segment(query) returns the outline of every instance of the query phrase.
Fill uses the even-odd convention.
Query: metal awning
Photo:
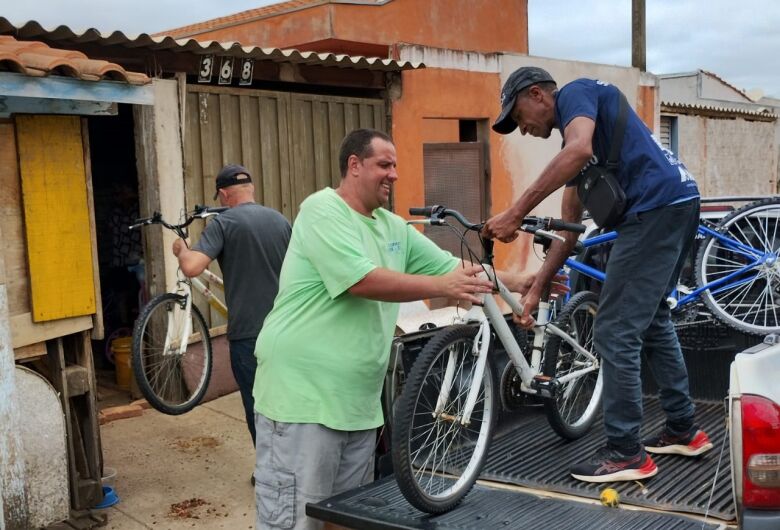
[[[152,105],[154,101],[152,85],[136,86],[116,81],[86,81],[59,76],[33,77],[22,74],[9,72],[0,72],[0,117],[7,117],[14,113],[33,113],[91,115],[113,115],[117,113],[117,103],[125,103],[143,105]]]
[[[674,102],[662,101],[660,108],[662,113],[687,115],[726,119],[741,118],[754,121],[771,122],[776,121],[778,116],[773,113],[770,108],[766,107],[762,109],[755,105],[757,110],[752,110],[745,108],[732,108],[697,104]]]

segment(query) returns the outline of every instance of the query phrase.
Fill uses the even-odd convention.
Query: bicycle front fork
[[[458,417],[444,413],[445,408],[449,401],[452,387],[459,362],[458,355],[453,349],[450,350],[444,378],[440,390],[436,406],[432,414],[434,418],[440,418],[448,421],[457,422],[467,427],[470,423],[471,415],[475,406],[481,386],[489,351],[491,336],[489,323],[487,319],[483,319],[480,324],[480,328],[472,344],[470,354],[476,357],[470,379],[468,393],[462,415]],[[463,363],[465,359],[459,361]]]

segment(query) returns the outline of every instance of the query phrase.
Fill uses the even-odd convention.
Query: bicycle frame
[[[227,306],[197,277],[195,277],[190,279],[192,286],[206,298],[207,302],[219,312],[222,316],[227,317]],[[215,284],[224,291],[224,282],[221,278],[207,269],[206,269],[200,274],[209,282]]]
[[[697,233],[705,237],[710,236],[716,239],[728,249],[753,260],[743,267],[715,281],[697,288],[681,297],[676,289],[670,293],[670,304],[672,309],[688,304],[698,299],[702,292],[710,290],[715,294],[719,292],[718,288],[725,286],[729,288],[753,281],[754,275],[731,282],[736,278],[776,257],[773,253],[759,252],[728,237],[700,223]],[[570,258],[565,261],[566,266],[589,277],[602,282],[606,281],[606,274],[600,270]],[[617,232],[613,231],[583,240],[583,247],[588,248],[614,241],[618,236]]]
[[[457,420],[464,425],[468,425],[475,405],[489,350],[491,324],[505,349],[522,381],[521,387],[524,392],[532,394],[539,393],[532,386],[533,378],[540,373],[544,335],[548,333],[556,335],[592,362],[592,366],[573,371],[557,380],[563,383],[599,369],[598,359],[590,352],[581,346],[576,340],[549,321],[550,305],[547,301],[540,302],[536,324],[534,328],[534,346],[530,365],[525,357],[491,292],[483,296],[482,311],[476,305],[463,319],[468,322],[479,322],[480,328],[475,338],[472,352],[478,356],[472,381],[467,398],[463,416]],[[434,412],[434,417],[440,415],[449,398],[455,371],[453,354],[451,353],[445,371],[445,375]],[[492,268],[485,264],[487,277],[497,286],[499,295],[510,307],[515,314],[522,314],[522,306],[498,278]]]
[[[184,316],[184,326],[179,333],[177,323],[180,319],[169,319],[164,346],[164,356],[173,353],[182,355],[186,350],[191,338],[192,326],[190,317],[192,302],[192,291],[193,287],[205,297],[208,303],[224,316],[227,317],[227,306],[197,277],[192,278],[179,279],[177,292],[186,298],[185,306],[181,308]],[[221,278],[207,269],[200,274],[207,280],[223,288],[224,282]]]

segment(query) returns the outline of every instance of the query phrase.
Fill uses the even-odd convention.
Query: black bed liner
[[[608,486],[618,490],[624,502],[656,509],[715,516],[720,519],[731,520],[736,518],[730,480],[730,459],[728,447],[724,445],[726,412],[722,402],[696,401],[697,421],[710,437],[714,448],[700,457],[691,458],[673,455],[652,455],[659,469],[657,476],[642,482],[625,482],[606,484],[585,483],[570,477],[568,470],[572,464],[591,455],[603,444],[605,439],[601,422],[597,421],[592,430],[580,440],[567,442],[558,437],[547,424],[546,417],[540,410],[526,411],[510,424],[492,443],[487,463],[481,474],[482,479],[597,499],[601,490]],[[643,433],[654,432],[664,424],[664,414],[657,399],[645,399]],[[717,476],[717,480],[713,491],[713,481]]]
[[[402,496],[392,476],[316,504],[307,505],[307,514],[318,519],[351,528],[365,530],[490,530],[496,529],[515,530],[588,530],[601,529],[622,530],[714,530],[723,527],[720,523],[707,523],[680,515],[610,508],[562,499],[539,497],[525,492],[504,490],[478,485],[454,511],[437,516],[431,516],[418,511],[409,505]]]
[[[715,448],[704,455],[694,458],[665,455],[652,456],[660,469],[657,475],[647,481],[598,484],[583,483],[570,477],[568,469],[572,463],[591,454],[603,443],[604,437],[600,422],[582,439],[566,443],[551,430],[541,407],[527,407],[503,420],[481,476],[484,485],[478,485],[457,508],[447,514],[433,517],[416,510],[402,497],[393,476],[308,507],[307,513],[322,520],[361,530],[409,529],[538,529],[572,530],[604,528],[620,530],[721,528],[735,518],[730,482],[730,465],[728,448],[723,445],[725,433],[725,408],[721,402],[697,401],[697,419],[710,436]],[[596,499],[605,487],[618,489],[623,504],[681,513],[612,509],[564,499],[540,497],[526,492],[488,487],[490,482],[500,483]],[[657,399],[645,399],[644,432],[650,432],[663,424],[664,416]],[[709,516],[708,524],[686,517],[682,512]]]

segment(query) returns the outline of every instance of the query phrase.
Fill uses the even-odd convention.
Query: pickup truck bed
[[[434,517],[415,510],[402,497],[392,476],[308,507],[308,513],[318,519],[361,530],[396,529],[543,529],[548,530],[608,528],[612,530],[679,529],[736,527],[736,514],[730,480],[730,459],[726,428],[726,408],[723,399],[727,396],[729,366],[735,355],[761,339],[728,330],[716,324],[709,323],[678,330],[689,372],[691,392],[697,403],[697,421],[710,435],[715,448],[704,455],[693,459],[671,455],[653,455],[660,472],[654,477],[641,483],[589,484],[574,480],[567,472],[571,464],[591,454],[605,441],[600,419],[589,434],[573,443],[562,440],[549,427],[542,407],[535,405],[524,406],[515,412],[503,411],[480,482],[459,506],[449,513]],[[664,423],[664,416],[655,394],[657,390],[649,377],[644,377],[643,389],[646,395],[643,433],[653,432]],[[408,370],[417,353],[435,331],[405,336],[400,354],[404,371]],[[631,505],[641,510],[607,508],[593,503],[605,487],[614,487],[621,495],[621,507]],[[493,360],[499,374],[506,357],[501,351]]]
[[[697,402],[698,419],[710,435],[716,448],[698,458],[663,455],[653,456],[659,468],[658,475],[642,483],[589,484],[574,480],[567,471],[572,462],[595,451],[603,441],[602,427],[596,427],[583,439],[566,443],[551,430],[541,407],[527,407],[503,419],[491,447],[488,460],[481,476],[482,481],[454,511],[434,518],[415,510],[404,500],[391,477],[309,507],[309,513],[319,519],[358,529],[405,529],[409,528],[464,529],[586,529],[603,528],[626,529],[685,529],[718,528],[734,520],[735,516],[730,483],[728,447],[721,454],[725,433],[725,408],[722,403]],[[520,491],[507,491],[506,484],[594,499],[605,487],[613,487],[619,491],[622,503],[678,513],[665,513],[611,509],[558,498],[546,498]],[[656,399],[646,400],[645,425],[652,428],[662,424],[664,416]],[[708,523],[702,526],[702,520],[685,517],[679,513],[708,515]]]

